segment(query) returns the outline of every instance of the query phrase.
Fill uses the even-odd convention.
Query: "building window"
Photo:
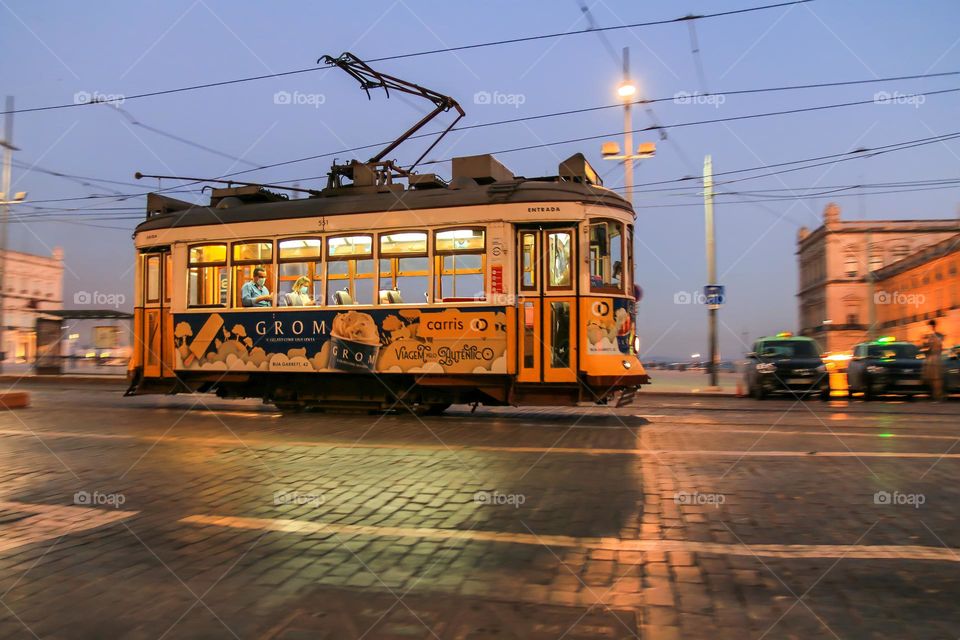
[[[322,261],[323,241],[318,238],[281,239],[278,243],[278,270],[277,293],[279,306],[303,306],[321,304],[324,299],[322,289],[323,282]],[[306,292],[301,291],[306,287]]]
[[[845,275],[848,277],[853,277],[857,276],[858,272],[858,262],[857,258],[853,255],[847,255],[845,259],[844,267]]]
[[[623,293],[623,273],[622,262],[624,253],[623,248],[623,229],[621,223],[614,221],[602,221],[590,225],[589,229],[590,255],[590,275],[591,291],[612,292]]]
[[[906,257],[909,253],[909,246],[902,244],[900,244],[895,246],[892,250],[892,257],[894,261],[896,261]]]
[[[227,248],[225,244],[210,244],[190,247],[188,257],[188,306],[226,306],[228,294]]]
[[[876,271],[880,269],[884,266],[883,255],[875,253],[870,255],[869,262],[869,271],[871,272]]]
[[[380,304],[424,303],[429,301],[428,296],[431,282],[428,252],[428,237],[426,232],[396,232],[379,235],[379,252],[380,274],[378,300]]]
[[[374,301],[374,288],[375,273],[373,255],[373,238],[371,234],[331,237],[327,239],[327,299],[330,304],[339,305],[365,304],[372,305]]]
[[[486,298],[485,275],[486,262],[485,249],[485,230],[473,228],[439,231],[435,233],[436,293],[438,300],[457,301],[481,301]]]

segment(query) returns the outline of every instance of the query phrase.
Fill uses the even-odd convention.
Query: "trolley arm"
[[[465,115],[463,108],[452,98],[416,84],[376,71],[349,51],[336,58],[327,54],[317,61],[341,68],[358,81],[371,100],[370,89],[383,88],[388,98],[390,89],[427,99],[435,105],[434,109],[381,151],[370,159],[371,163],[380,162],[388,154],[418,131],[425,125],[443,112],[455,109],[459,115],[436,139],[406,171],[410,172]]]

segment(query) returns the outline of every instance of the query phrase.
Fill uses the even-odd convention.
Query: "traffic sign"
[[[705,285],[703,290],[705,302],[708,306],[717,307],[725,303],[725,289],[724,285]]]

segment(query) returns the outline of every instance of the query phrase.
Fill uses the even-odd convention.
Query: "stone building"
[[[874,299],[877,309],[877,318],[881,332],[899,339],[920,343],[929,332],[928,320],[936,320],[938,332],[944,335],[948,346],[960,344],[960,249],[960,233],[923,249],[878,271]]]
[[[36,353],[35,323],[37,315],[43,311],[63,309],[63,250],[55,247],[50,257],[13,251],[6,251],[4,278],[2,284],[3,322],[4,326],[2,350],[3,362],[32,362]]]
[[[856,343],[879,331],[878,306],[875,299],[879,290],[878,275],[883,269],[928,247],[947,240],[960,232],[960,219],[934,220],[842,220],[840,206],[830,203],[824,210],[823,225],[812,231],[804,227],[798,233],[797,252],[799,267],[798,301],[800,334],[815,338],[824,350],[832,352],[847,351]]]

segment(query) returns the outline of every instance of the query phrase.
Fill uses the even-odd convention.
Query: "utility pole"
[[[625,156],[624,163],[624,183],[627,202],[633,204],[633,156],[635,152],[633,145],[632,122],[631,111],[632,101],[630,96],[624,100],[624,152]],[[629,62],[629,47],[623,47],[623,87],[633,87],[630,79]]]
[[[717,276],[716,269],[715,236],[713,201],[713,184],[712,161],[711,155],[706,155],[704,162],[704,173],[703,177],[704,187],[706,255],[708,285],[716,285]],[[718,374],[719,354],[717,344],[717,316],[719,304],[708,304],[709,367],[710,387],[718,388]]]
[[[0,287],[5,286],[7,251],[7,235],[9,211],[9,202],[13,196],[11,192],[12,168],[12,155],[15,148],[12,144],[14,96],[6,96],[5,109],[4,137],[0,144],[3,148],[2,193],[0,205]],[[6,319],[5,308],[5,296],[0,295],[0,373],[3,369],[3,363],[7,356],[5,338]]]

